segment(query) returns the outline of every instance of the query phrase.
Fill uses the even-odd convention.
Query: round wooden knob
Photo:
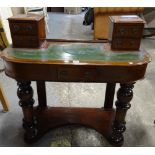
[[[125,34],[125,29],[124,28],[120,28],[119,31],[120,34],[123,35]]]
[[[28,25],[27,28],[28,31],[32,31],[32,26],[30,25]]]
[[[19,31],[20,29],[21,28],[17,25],[14,25],[14,29],[15,31]]]

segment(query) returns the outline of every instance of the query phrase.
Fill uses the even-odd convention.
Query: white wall
[[[20,14],[24,14],[24,7],[11,7],[12,13],[14,15]]]

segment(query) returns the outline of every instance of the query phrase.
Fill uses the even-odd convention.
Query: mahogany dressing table
[[[122,146],[124,141],[123,133],[126,129],[125,115],[127,111],[131,106],[130,102],[133,96],[133,88],[136,81],[144,78],[147,65],[150,61],[150,57],[144,50],[138,51],[125,52],[121,51],[111,51],[109,43],[98,43],[92,42],[90,43],[78,41],[67,41],[45,40],[44,44],[39,49],[17,48],[9,47],[3,51],[3,56],[5,67],[5,71],[6,75],[16,80],[18,87],[17,94],[19,98],[19,104],[22,108],[24,117],[23,120],[23,126],[25,130],[25,134],[24,138],[26,142],[31,143],[37,140],[50,129],[59,126],[69,124],[81,124],[95,129],[108,139],[110,143],[116,146]],[[84,82],[103,83],[107,83],[105,98],[103,108],[88,108],[56,107],[47,107],[45,83],[46,81],[57,82]],[[39,105],[37,107],[33,107],[34,102],[33,95],[33,90],[31,86],[31,81],[36,81],[37,86],[38,100]],[[120,83],[120,87],[117,92],[116,110],[113,107],[113,102],[115,91],[115,87],[116,83]]]

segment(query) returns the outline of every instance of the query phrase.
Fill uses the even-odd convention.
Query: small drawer
[[[117,50],[139,50],[140,44],[140,39],[128,39],[122,38],[124,39],[118,38],[117,38],[113,40],[112,43],[111,48]]]
[[[143,25],[135,25],[131,24],[133,25],[115,25],[115,29],[113,34],[113,38],[117,37],[130,38],[128,37],[133,38],[141,38],[142,36],[143,29]]]
[[[80,69],[68,66],[61,68],[60,66],[58,69],[58,80],[61,81],[65,81],[63,82],[67,81],[65,82],[72,81],[78,81],[80,79],[81,73]]]
[[[88,68],[74,67],[70,67],[66,66],[68,67],[58,68],[58,80],[60,81],[69,82],[67,81],[74,82],[89,82],[93,81],[91,82],[98,80],[95,78],[99,78],[100,76],[99,77],[99,73],[96,69],[92,68]]]
[[[26,48],[33,47],[39,47],[39,41],[37,37],[33,36],[13,36],[13,47],[28,47]]]
[[[127,45],[128,49],[135,50],[139,50],[140,45],[140,41],[142,40],[139,39],[127,39],[126,43],[127,41]]]
[[[142,35],[144,26],[143,25],[139,26],[135,25],[136,26],[133,25],[129,27],[128,32],[128,37],[137,38],[142,38]]]
[[[124,41],[125,40],[121,39],[116,38],[112,40],[112,43],[111,48],[114,49],[123,49],[127,46]]]
[[[19,35],[19,34],[23,35],[21,34],[26,35],[36,35],[37,33],[37,26],[35,22],[28,22],[30,23],[26,22],[21,23],[23,22],[19,23],[21,22],[10,22],[10,27],[12,35],[13,34]]]
[[[118,37],[128,37],[128,26],[124,25],[115,25],[114,27],[113,38]]]

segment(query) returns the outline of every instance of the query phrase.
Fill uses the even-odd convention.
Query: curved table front
[[[133,96],[133,84],[138,80],[143,79],[145,74],[147,65],[150,61],[150,56],[143,50],[126,52],[128,51],[111,51],[109,43],[83,43],[61,42],[47,42],[44,47],[38,49],[8,48],[3,51],[3,56],[5,67],[5,73],[10,77],[16,79],[19,87],[17,93],[19,99],[19,103],[23,110],[24,117],[23,122],[23,126],[26,130],[25,135],[25,142],[33,142],[35,141],[51,128],[67,124],[82,124],[94,128],[102,134],[113,144],[120,147],[124,142],[123,133],[126,129],[125,124],[125,117],[127,110],[131,107],[130,102]],[[107,83],[104,107],[102,108],[79,108],[47,107],[45,85],[45,81],[68,82],[90,82]],[[33,90],[31,86],[31,81],[36,81],[37,83],[38,100],[39,104],[37,107],[33,107],[34,102],[33,97]],[[120,83],[120,87],[117,93],[116,110],[113,107],[113,100],[115,92],[115,87],[116,83]]]

